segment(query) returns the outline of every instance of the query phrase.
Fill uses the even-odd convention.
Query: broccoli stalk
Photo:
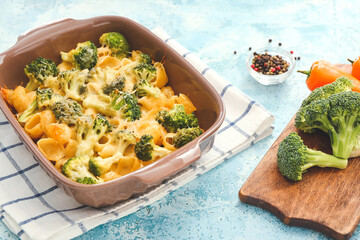
[[[159,158],[163,157],[171,153],[171,150],[156,145],[152,136],[148,134],[144,134],[136,144],[135,147],[135,153],[138,158],[143,161],[148,161],[155,160]]]
[[[24,71],[28,78],[29,78],[29,81],[25,88],[32,90],[36,90],[40,85],[44,84],[44,81],[49,77],[54,77],[58,75],[59,71],[55,64],[55,63],[48,59],[46,59],[42,57],[37,57],[39,58],[34,59],[30,64],[26,65]]]
[[[118,162],[124,155],[125,150],[130,146],[128,145],[134,144],[136,143],[136,139],[134,135],[130,132],[125,130],[120,130],[112,135],[111,141],[112,142],[110,143],[115,145],[115,153],[112,157],[104,158],[100,157],[96,157],[92,158],[89,162],[89,168],[92,173],[96,176],[99,176],[104,173],[108,171],[114,163]]]
[[[133,87],[134,92],[135,90],[135,95],[141,98],[141,97],[148,96],[152,96],[157,98],[161,92],[159,88],[157,88],[150,84],[147,80],[143,79],[141,79],[135,83]]]
[[[100,114],[97,114],[95,117],[91,116],[82,116],[77,118],[77,140],[78,144],[75,156],[82,156],[86,155],[91,156],[94,154],[93,148],[94,146],[104,134],[111,131],[112,127],[106,118]]]
[[[112,109],[116,110],[120,117],[129,121],[134,121],[139,119],[141,115],[141,112],[140,107],[138,104],[138,100],[136,96],[134,94],[126,92],[122,92],[115,90],[111,95],[111,99],[112,99],[110,104]]]
[[[108,47],[112,52],[112,56],[119,58],[123,58],[128,56],[130,51],[130,47],[125,37],[121,34],[117,32],[110,32],[102,34],[102,35],[99,39],[100,44],[105,47]]]
[[[76,69],[80,69],[80,70],[93,68],[97,63],[98,58],[97,53],[97,47],[90,41],[85,41],[87,42],[78,43],[76,48],[67,53],[63,52],[60,53],[63,61],[72,63]]]
[[[86,156],[77,156],[79,157],[74,157],[67,160],[65,164],[62,166],[61,170],[63,174],[71,180],[79,183],[86,184],[94,184],[102,182],[102,180],[93,175],[89,170],[89,162],[91,158],[92,157]]]
[[[169,132],[176,133],[178,129],[189,128],[194,127],[198,127],[198,121],[194,114],[193,113],[189,114],[185,112],[185,107],[181,104],[174,104],[174,105],[170,111],[164,110],[158,112],[155,116],[156,121],[160,124]]]
[[[185,145],[193,140],[202,134],[204,132],[199,128],[201,127],[195,127],[191,128],[179,129],[176,133],[173,139],[173,143],[176,148],[179,148]]]
[[[281,174],[289,179],[294,181],[298,181],[302,179],[302,174],[308,169],[314,166],[323,167],[331,167],[340,169],[344,169],[347,167],[348,161],[347,159],[343,159],[315,150],[309,148],[305,145],[300,137],[296,132],[292,132],[280,143],[277,154],[277,161],[279,170]]]

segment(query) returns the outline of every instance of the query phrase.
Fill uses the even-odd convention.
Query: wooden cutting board
[[[279,144],[290,132],[294,131],[298,132],[308,147],[326,152],[331,153],[330,141],[327,135],[320,132],[312,134],[305,134],[298,131],[294,126],[294,117],[271,147],[253,172],[249,177],[240,190],[239,195],[241,201],[267,210],[273,213],[286,224],[310,228],[316,230],[336,239],[349,239],[359,223],[360,217],[360,159],[355,158],[349,160],[348,167],[344,170],[313,167],[303,174],[303,180],[298,182],[289,181],[280,174],[277,167],[277,152]]]

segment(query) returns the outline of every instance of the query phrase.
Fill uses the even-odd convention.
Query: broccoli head
[[[128,56],[130,51],[130,47],[125,37],[121,34],[117,32],[110,32],[102,34],[102,35],[99,40],[100,44],[103,46],[107,47],[112,51],[112,55],[115,57],[122,58]]]
[[[54,77],[58,75],[59,71],[54,62],[48,59],[46,59],[42,57],[37,57],[39,58],[34,59],[30,64],[26,65],[24,71],[28,78],[29,78],[29,82],[26,86],[27,89],[34,90],[44,83],[45,79],[49,77]]]
[[[77,118],[81,116],[82,114],[82,108],[80,104],[78,102],[71,99],[65,99],[65,98],[55,103],[51,106],[51,109],[54,114],[56,118],[59,122],[63,122],[69,125],[75,125],[77,121]]]
[[[62,166],[61,171],[63,174],[71,180],[79,183],[88,184],[94,184],[102,182],[102,180],[94,176],[89,170],[89,162],[91,158],[92,157],[86,156],[80,156],[78,157],[74,157],[67,160],[65,164]]]
[[[141,112],[137,97],[133,94],[128,92],[122,92],[115,90],[111,95],[111,107],[119,113],[120,117],[129,121],[134,121],[139,119],[141,115]]]
[[[109,95],[115,90],[122,91],[125,86],[125,77],[119,76],[117,78],[109,83],[105,84],[105,85],[102,89],[104,94]]]
[[[60,73],[57,78],[60,84],[61,88],[64,92],[66,97],[79,101],[83,100],[86,91],[86,87],[89,80],[88,72],[75,69],[70,70],[61,72]]]
[[[92,156],[94,152],[93,149],[94,146],[105,133],[112,131],[112,126],[104,116],[100,114],[98,114],[95,116],[84,115],[77,118],[77,143],[78,141],[77,150],[74,156],[81,156],[85,155]]]
[[[157,88],[150,84],[147,80],[143,79],[141,79],[135,83],[133,87],[134,92],[135,90],[135,95],[141,98],[141,97],[150,96],[158,97],[161,92],[159,88]]]
[[[63,61],[70,62],[73,64],[76,69],[80,69],[80,70],[93,68],[97,63],[98,58],[97,53],[97,48],[94,43],[90,41],[85,41],[87,42],[78,43],[76,49],[74,49],[67,53],[61,52],[61,56]]]
[[[114,163],[118,162],[124,155],[125,150],[131,145],[136,143],[136,138],[133,133],[130,132],[126,130],[121,130],[116,132],[112,135],[110,144],[113,144],[115,148],[115,153],[112,157],[104,158],[100,157],[96,157],[92,158],[89,162],[89,168],[92,173],[96,176],[99,176],[104,173],[108,171]]]
[[[137,58],[137,62],[138,61],[142,63],[148,64],[152,64],[152,57],[151,59],[150,55],[146,54],[141,52],[141,54],[140,52]]]
[[[323,167],[331,167],[335,168],[344,169],[347,167],[348,161],[347,159],[338,158],[320,151],[314,150],[309,148],[305,145],[300,137],[296,132],[292,132],[280,143],[277,154],[277,161],[279,170],[282,175],[289,179],[294,181],[298,181],[302,179],[302,174],[308,169],[314,166]]]
[[[151,82],[155,77],[156,79],[156,68],[150,63],[141,63],[134,67],[134,71],[136,75],[138,80],[143,79],[148,80],[146,81]]]
[[[169,132],[175,133],[179,129],[187,128],[198,127],[198,120],[193,113],[189,114],[185,112],[184,106],[181,104],[174,104],[174,105],[170,111],[164,110],[159,111],[155,116],[156,121],[160,124]]]
[[[173,139],[173,143],[176,148],[179,148],[190,142],[199,136],[203,133],[202,129],[199,127],[191,127],[193,128],[189,128],[179,129],[176,133]]]
[[[308,97],[302,102],[302,106],[304,106],[315,100],[325,99],[329,97],[334,94],[346,91],[351,91],[353,87],[353,83],[349,78],[345,77],[340,77],[335,81],[331,83],[318,88],[314,89]]]
[[[136,155],[140,160],[145,161],[155,160],[159,158],[163,157],[171,153],[171,150],[156,145],[152,136],[148,134],[144,134],[136,144],[135,146],[135,150],[134,150]]]

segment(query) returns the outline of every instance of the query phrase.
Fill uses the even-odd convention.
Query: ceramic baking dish
[[[119,178],[108,182],[92,185],[79,184],[68,179],[55,169],[51,162],[46,159],[29,136],[24,131],[3,98],[0,99],[0,107],[20,138],[37,160],[40,165],[57,184],[62,189],[80,203],[96,207],[110,205],[128,198],[136,193],[140,193],[152,186],[157,185],[167,178],[188,166],[211,148],[217,131],[224,119],[225,111],[221,98],[215,90],[198,71],[193,68],[186,60],[150,31],[139,24],[127,18],[115,16],[102,16],[83,20],[65,19],[33,29],[20,36],[15,45],[8,50],[0,54],[0,86],[6,86],[12,89],[23,82],[26,84],[28,80],[24,73],[24,66],[39,56],[53,60],[57,65],[61,61],[59,52],[72,50],[77,43],[89,40],[96,44],[102,33],[113,31],[123,33],[132,48],[154,56],[156,61],[161,61],[165,55],[165,66],[169,79],[169,84],[174,90],[176,94],[181,92],[187,95],[198,109],[196,113],[200,126],[206,130],[202,135],[185,146],[173,152],[167,156],[141,169]]]

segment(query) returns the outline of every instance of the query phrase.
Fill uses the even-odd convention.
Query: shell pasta
[[[70,51],[60,53],[62,61],[57,65],[49,59],[37,57],[23,69],[29,80],[27,86],[18,86],[14,89],[1,88],[2,93],[8,104],[14,108],[18,120],[28,135],[32,138],[46,158],[53,163],[56,168],[71,180],[84,184],[96,184],[112,180],[137,170],[167,155],[196,138],[203,133],[194,114],[196,107],[186,95],[174,93],[173,89],[167,85],[168,79],[163,62],[156,62],[147,54],[137,50],[131,50],[126,38],[118,32],[109,32],[100,36],[98,46],[90,41],[79,43]]]

